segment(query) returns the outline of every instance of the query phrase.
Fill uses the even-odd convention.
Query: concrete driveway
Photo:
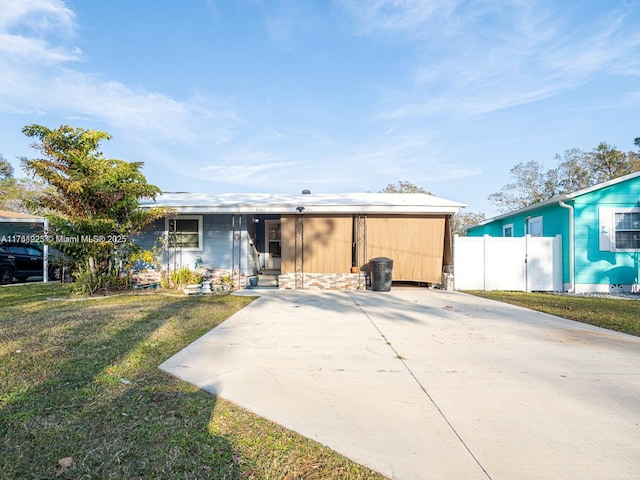
[[[265,295],[164,363],[162,369],[317,441],[393,479],[640,479],[640,338],[634,337],[459,293],[419,288],[393,288],[391,292],[330,292],[264,291]]]

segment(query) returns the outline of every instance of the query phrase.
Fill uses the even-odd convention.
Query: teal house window
[[[626,213],[615,213],[615,241],[616,249],[640,249],[640,212],[630,212]]]

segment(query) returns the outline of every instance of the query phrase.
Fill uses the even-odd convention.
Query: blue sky
[[[548,167],[555,167],[554,155],[571,148],[590,150],[602,140],[623,150],[636,150],[632,140],[640,135],[640,1],[592,0],[324,0],[0,0],[0,153],[15,165],[17,177],[22,175],[17,157],[37,155],[20,129],[33,122],[55,128],[63,124],[108,131],[114,138],[101,146],[107,157],[143,162],[146,178],[166,191],[299,193],[303,188],[319,193],[379,191],[388,184],[407,179],[439,196],[467,204],[469,210],[493,215],[497,211],[486,198],[510,181],[509,171],[516,163],[536,160]]]

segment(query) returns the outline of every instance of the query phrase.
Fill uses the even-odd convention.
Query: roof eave
[[[144,208],[159,207],[170,208],[178,214],[281,214],[353,214],[357,213],[370,214],[409,214],[413,215],[424,214],[456,214],[463,206],[379,206],[375,205],[361,206],[351,206],[305,205],[303,212],[298,212],[296,206],[290,205],[283,206],[273,205],[210,206],[194,205],[182,205],[178,206],[167,204],[157,204],[153,205],[145,205]]]
[[[190,214],[295,214],[301,206],[305,214],[419,214],[454,214],[466,205],[454,201],[421,194],[360,194],[312,195],[240,194],[222,194],[218,195],[175,193],[169,193],[141,203],[143,208],[159,207],[172,209],[175,213]]]

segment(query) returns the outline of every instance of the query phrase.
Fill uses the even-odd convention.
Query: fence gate
[[[524,237],[454,237],[454,270],[455,288],[461,290],[504,290],[529,292],[534,291],[563,291],[562,272],[562,236],[550,237],[532,237],[528,235]]]

